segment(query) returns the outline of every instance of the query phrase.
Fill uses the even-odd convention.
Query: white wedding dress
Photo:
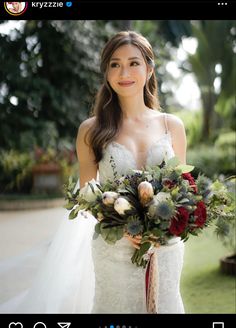
[[[37,275],[29,289],[0,306],[0,313],[132,313],[148,313],[146,305],[145,270],[131,263],[131,259],[134,249],[128,240],[123,238],[114,245],[107,245],[101,237],[93,239],[94,226],[96,222],[95,218],[88,214],[87,220],[80,213],[77,218],[71,221],[65,218],[49,248],[46,256]],[[180,293],[180,277],[183,263],[184,245],[178,236],[170,240],[169,245],[160,247],[155,250],[155,313],[185,313]],[[131,152],[119,143],[113,142],[107,146],[103,158],[99,164],[99,179],[101,183],[108,178],[113,178],[113,172],[110,161],[111,155],[115,162],[118,175],[127,174],[131,168],[135,169],[137,165]],[[171,143],[171,134],[167,129],[165,134],[150,147],[146,159],[146,164],[150,166],[160,164],[162,160],[173,157],[174,153]]]

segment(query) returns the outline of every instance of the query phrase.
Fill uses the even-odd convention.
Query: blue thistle
[[[198,189],[202,195],[204,199],[207,199],[210,193],[210,187],[212,182],[208,177],[199,174],[197,179],[196,180],[196,184]]]
[[[175,208],[173,204],[174,203],[166,202],[168,201],[164,201],[157,204],[156,209],[156,215],[160,217],[164,220],[169,220],[174,216],[175,212]]]
[[[134,236],[139,234],[143,231],[143,227],[140,220],[136,218],[131,218],[127,224],[127,231],[130,235]]]

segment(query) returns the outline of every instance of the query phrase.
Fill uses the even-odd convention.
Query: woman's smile
[[[123,87],[127,87],[131,86],[136,82],[132,81],[126,80],[128,81],[122,81],[118,82],[119,85]]]

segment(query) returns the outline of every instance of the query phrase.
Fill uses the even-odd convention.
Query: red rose
[[[194,193],[197,193],[197,187],[195,181],[193,177],[190,173],[182,173],[182,175],[183,179],[188,180],[190,185],[190,187],[191,185],[194,191]]]
[[[207,215],[206,211],[206,207],[204,202],[203,201],[199,201],[197,204],[197,208],[194,212],[194,216],[196,219],[194,223],[199,227],[201,227],[205,224]]]
[[[189,213],[184,207],[180,207],[176,216],[172,218],[171,223],[169,230],[169,232],[173,235],[180,236],[184,231],[187,225],[189,217]]]

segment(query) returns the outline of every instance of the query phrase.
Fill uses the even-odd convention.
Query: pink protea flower
[[[143,206],[145,206],[153,199],[154,193],[153,189],[152,184],[146,181],[142,181],[138,186],[138,192],[140,201]]]

